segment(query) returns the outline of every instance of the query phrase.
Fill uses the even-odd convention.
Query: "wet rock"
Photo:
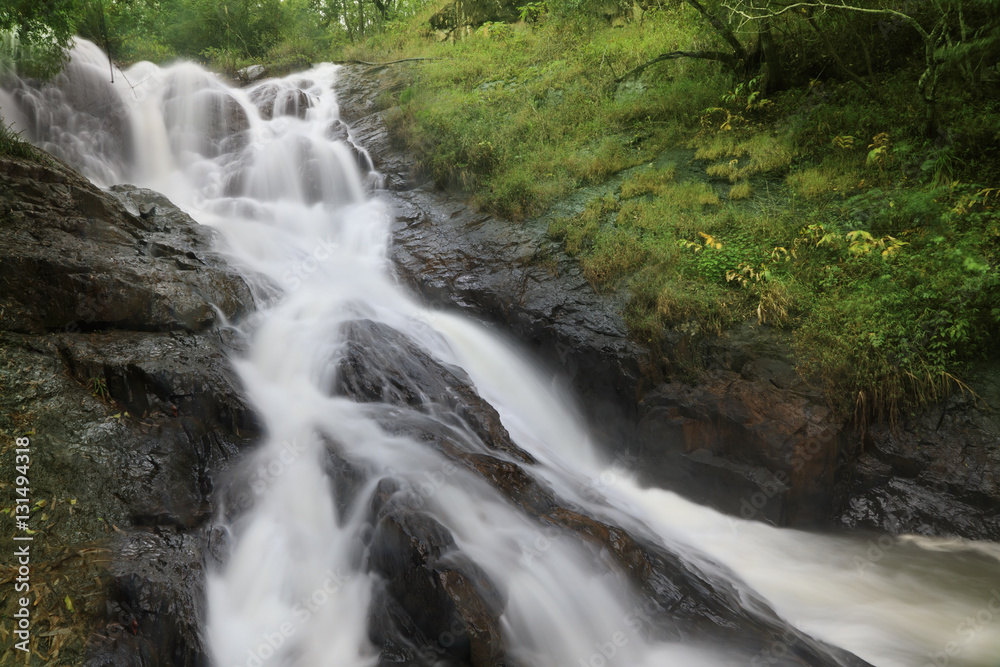
[[[518,451],[504,428],[475,429],[484,446],[483,451],[470,450],[455,428],[428,406],[444,406],[467,415],[496,414],[478,395],[470,380],[429,356],[404,335],[384,325],[362,320],[344,326],[345,349],[338,367],[337,391],[363,403],[375,401],[398,409],[380,411],[377,420],[389,433],[406,435],[430,447],[489,484],[516,507],[541,524],[555,527],[592,548],[595,557],[620,570],[647,598],[655,611],[657,631],[666,639],[696,638],[740,646],[752,654],[780,641],[795,655],[781,665],[862,665],[867,664],[845,652],[824,645],[788,627],[760,600],[746,603],[747,593],[736,590],[729,580],[692,565],[665,548],[640,541],[628,531],[571,506],[529,472],[530,460],[505,460],[496,454]],[[375,492],[372,509],[378,523],[372,549],[373,568],[388,577],[389,596],[406,614],[421,637],[427,638],[428,623],[415,610],[425,610],[432,593],[439,593],[421,568],[414,569],[405,563],[435,561],[452,543],[436,520],[407,504],[405,482],[382,480]],[[385,628],[385,617],[393,617],[392,605],[377,607],[372,627]],[[417,600],[405,598],[403,591],[418,591]],[[434,619],[441,618],[440,606],[432,605]],[[471,611],[457,604],[462,613],[475,613],[475,602]]]
[[[237,78],[240,85],[246,86],[261,80],[267,76],[267,68],[261,64],[256,64],[240,69],[237,73]]]
[[[301,90],[293,90],[284,95],[280,100],[276,100],[275,107],[275,115],[295,116],[301,119],[305,118],[307,110],[313,106],[311,100],[307,94]]]
[[[533,462],[531,456],[513,444],[495,409],[479,396],[466,373],[461,368],[440,364],[402,334],[386,325],[368,320],[359,320],[343,324],[344,348],[341,355],[333,391],[363,402],[378,402],[410,407],[438,418],[448,425],[466,429],[488,448],[502,451],[520,461]]]
[[[349,132],[345,123],[338,119],[333,119],[327,126],[325,134],[330,140],[347,142],[349,139]]]
[[[1000,531],[1000,460],[1000,426],[991,407],[999,397],[1000,373],[994,365],[980,369],[977,386],[982,390],[978,398],[966,393],[953,396],[944,404],[915,417],[910,417],[897,429],[878,423],[865,435],[863,452],[853,469],[847,492],[849,502],[839,518],[842,524],[892,534],[915,533],[925,535],[951,534],[973,539],[996,541]]]
[[[32,435],[32,493],[49,503],[35,526],[46,535],[32,552],[32,565],[49,579],[55,594],[38,598],[36,631],[57,630],[42,619],[65,615],[65,597],[77,606],[70,635],[59,634],[60,662],[94,665],[200,665],[207,660],[201,634],[202,562],[209,552],[216,482],[232,461],[259,436],[260,427],[226,358],[238,340],[221,335],[216,309],[234,319],[254,308],[250,293],[242,278],[210,248],[214,237],[158,194],[124,185],[106,194],[57,161],[36,164],[0,157],[0,275],[5,286],[0,295],[0,432]],[[43,639],[38,645],[42,656],[54,645]]]
[[[304,119],[306,115],[307,110],[313,106],[311,99],[302,89],[292,89],[273,83],[266,83],[252,89],[249,93],[250,100],[257,108],[262,118],[266,120],[282,116],[291,116]]]
[[[397,149],[386,130],[384,113],[387,94],[398,93],[407,85],[406,79],[389,68],[344,66],[334,86],[340,103],[340,116],[343,122],[350,125],[352,142],[363,148],[373,167],[381,173],[384,181],[380,187],[390,190],[406,190],[418,180],[413,157]]]
[[[393,509],[379,519],[371,544],[369,561],[373,570],[385,578],[384,596],[381,600],[382,612],[373,616],[392,619],[373,622],[373,641],[380,645],[385,642],[385,632],[395,625],[395,634],[402,636],[410,653],[420,660],[423,653],[434,654],[435,661],[445,656],[473,667],[497,667],[504,664],[504,650],[499,629],[499,621],[505,602],[486,574],[458,550],[449,531],[428,514],[408,509]]]
[[[328,440],[323,463],[325,472],[330,480],[331,491],[341,524],[346,522],[348,516],[354,509],[363,487],[370,477],[370,471],[366,466],[347,459],[342,456],[336,443]]]
[[[205,658],[202,650],[200,618],[197,613],[204,595],[204,574],[202,566],[202,545],[199,539],[189,535],[157,535],[149,533],[135,533],[112,540],[113,551],[123,556],[112,565],[110,571],[114,578],[108,607],[110,611],[102,629],[107,634],[97,639],[91,649],[90,666],[105,665],[147,667],[175,665],[199,665]],[[147,564],[153,562],[168,563],[166,568],[149,568]],[[180,588],[177,582],[188,582]]]
[[[338,119],[334,119],[328,125],[326,131],[326,135],[329,139],[342,142],[347,147],[354,157],[360,171],[365,174],[374,169],[374,165],[366,152],[358,147],[353,141],[345,123]]]
[[[3,330],[38,333],[56,330],[128,329],[142,331],[202,331],[217,321],[219,311],[227,318],[237,318],[247,312],[251,298],[245,282],[210,249],[212,233],[163,200],[135,188],[130,196],[148,213],[145,218],[129,212],[114,196],[102,192],[63,166],[46,167],[4,157],[0,162],[4,184],[0,191],[3,231],[0,241],[0,277],[7,285],[0,299],[4,314],[0,326]],[[152,215],[149,206],[158,207]]]

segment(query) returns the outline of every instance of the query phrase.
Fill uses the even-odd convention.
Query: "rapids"
[[[464,369],[483,398],[496,408],[513,441],[535,458],[529,472],[587,513],[614,522],[730,583],[749,597],[762,596],[781,618],[805,633],[883,667],[1000,664],[1000,545],[941,539],[799,532],[728,517],[660,488],[640,488],[633,463],[610,462],[583,427],[572,397],[562,394],[515,345],[472,321],[423,307],[395,283],[387,258],[391,212],[378,198],[379,176],[340,120],[334,90],[339,66],[329,64],[239,90],[191,62],[162,67],[140,62],[110,83],[107,62],[96,45],[80,40],[65,72],[44,87],[13,79],[0,93],[0,114],[36,144],[74,165],[100,186],[129,182],[163,192],[200,222],[219,230],[219,249],[244,271],[260,306],[252,317],[226,325],[249,341],[248,354],[233,361],[269,435],[235,474],[252,489],[253,503],[242,511],[220,509],[219,523],[229,535],[229,561],[209,575],[205,635],[214,664],[224,667],[272,665],[355,666],[379,664],[379,649],[371,642],[368,615],[378,578],[366,564],[365,548],[371,529],[366,500],[339,511],[321,460],[330,444],[371,474],[358,492],[364,500],[383,476],[400,476],[421,490],[423,509],[453,533],[455,542],[506,594],[501,626],[512,664],[565,667],[789,664],[786,647],[778,643],[750,654],[726,643],[670,642],[644,631],[630,614],[644,606],[622,574],[572,540],[553,535],[496,492],[424,444],[382,430],[369,409],[328,391],[344,344],[338,335],[345,323],[363,318],[387,324],[416,342],[438,361]]]

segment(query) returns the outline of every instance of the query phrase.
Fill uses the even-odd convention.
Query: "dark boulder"
[[[226,318],[237,318],[246,312],[251,302],[249,290],[241,277],[210,249],[213,232],[197,225],[175,207],[165,207],[163,197],[134,188],[128,196],[137,206],[159,207],[159,214],[140,217],[138,207],[133,215],[113,196],[102,192],[66,168],[5,159],[0,164],[4,184],[0,191],[0,213],[4,232],[0,239],[0,278],[8,285],[0,298],[5,315],[0,325],[4,330],[35,333],[59,330],[92,330],[114,328],[142,331],[202,331],[217,321],[219,310]]]
[[[939,406],[907,419],[897,430],[880,423],[866,433],[863,451],[847,483],[850,502],[839,517],[844,525],[892,534],[912,533],[930,535],[945,533],[994,542],[1000,533],[1000,433],[1000,425],[991,406],[1000,405],[1000,369],[994,364],[981,366],[975,379],[981,395],[956,394]]]
[[[388,492],[380,482],[380,491],[376,491],[374,513],[378,519],[369,549],[369,562],[373,570],[385,578],[385,587],[377,599],[381,607],[373,612],[372,639],[378,645],[385,644],[392,636],[401,637],[411,653],[419,660],[428,652],[435,654],[435,659],[446,657],[474,667],[497,667],[504,664],[504,649],[499,628],[505,602],[486,574],[455,547],[451,533],[430,515],[393,502],[394,494],[380,502]]]
[[[360,320],[346,323],[341,330],[346,343],[339,362],[335,393],[350,396],[360,402],[379,402],[414,408],[431,415],[454,427],[465,427],[487,448],[500,450],[520,461],[533,462],[532,458],[513,444],[496,411],[478,395],[468,376],[460,367],[441,365],[405,336],[389,326],[367,320]]]
[[[38,656],[74,665],[202,665],[207,659],[201,631],[203,563],[210,549],[216,482],[239,453],[255,441],[261,430],[226,356],[242,342],[219,329],[218,308],[227,318],[249,313],[255,305],[242,277],[211,249],[213,236],[158,194],[124,185],[107,194],[57,161],[28,162],[0,157],[0,312],[0,431],[31,437],[31,488],[36,499],[47,499],[47,511],[34,516],[32,528],[46,535],[32,550],[32,565],[51,582],[52,592],[38,597],[35,610]],[[68,599],[76,611],[69,635],[54,621],[65,614]]]
[[[300,89],[289,88],[273,83],[264,83],[249,91],[250,100],[256,106],[261,118],[267,120],[282,116],[290,116],[304,119],[309,108],[313,106],[312,100],[307,93]]]
[[[655,627],[662,638],[677,640],[694,638],[737,646],[750,653],[763,651],[777,641],[792,648],[784,665],[866,665],[850,653],[823,645],[783,623],[762,600],[750,600],[727,579],[682,560],[665,545],[656,545],[562,500],[548,485],[537,480],[528,467],[532,462],[528,453],[513,460],[500,457],[521,452],[504,428],[484,428],[481,423],[496,413],[479,395],[466,376],[434,359],[405,336],[383,324],[362,320],[343,326],[344,347],[338,367],[337,392],[364,403],[375,401],[384,407],[379,422],[389,433],[406,435],[432,448],[488,484],[541,526],[553,527],[592,549],[596,557],[621,570],[656,610]],[[374,569],[386,575],[388,596],[403,610],[419,635],[426,638],[428,627],[441,628],[442,605],[428,602],[441,594],[426,573],[426,566],[415,568],[411,564],[437,560],[451,545],[450,535],[430,516],[407,505],[404,483],[382,480],[374,495],[373,510],[377,526],[370,558]],[[374,610],[373,627],[384,628],[393,606],[381,605]],[[472,610],[459,606],[462,616],[476,615],[480,598],[472,597]],[[481,448],[462,436],[463,430],[475,434]],[[444,408],[458,416],[457,422],[443,417]],[[382,646],[398,646],[398,642],[383,642]]]

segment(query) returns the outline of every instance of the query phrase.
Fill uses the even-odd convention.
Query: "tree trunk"
[[[764,76],[761,86],[761,92],[766,95],[786,89],[786,76],[773,38],[770,18],[760,21],[759,36],[763,57]]]
[[[355,32],[352,27],[352,21],[350,15],[348,0],[340,0],[339,7],[341,11],[344,25],[349,38],[352,43],[355,41]]]
[[[936,90],[939,74],[939,64],[934,53],[947,27],[945,17],[942,17],[930,34],[924,33],[925,58],[926,68],[918,82],[918,89],[925,106],[925,121],[924,132],[926,137],[933,138],[939,134],[939,122],[937,109]]]

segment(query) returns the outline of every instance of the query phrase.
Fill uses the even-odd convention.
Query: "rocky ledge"
[[[649,618],[648,636],[660,640],[739,648],[747,655],[768,655],[769,647],[780,644],[788,648],[777,664],[791,666],[863,666],[869,664],[846,651],[826,645],[800,632],[778,617],[764,601],[735,584],[736,577],[717,564],[696,564],[678,555],[683,550],[653,543],[598,516],[594,508],[575,507],[532,473],[533,457],[513,442],[494,408],[479,396],[469,377],[461,369],[440,364],[405,335],[384,324],[363,320],[348,322],[342,330],[345,346],[332,392],[365,404],[384,432],[408,437],[440,453],[468,488],[483,480],[553,539],[584,550],[591,559],[625,575],[621,584],[635,587]],[[366,534],[368,568],[382,576],[385,585],[376,587],[368,634],[380,653],[380,664],[453,664],[474,667],[515,667],[534,664],[521,647],[506,643],[501,618],[507,602],[501,587],[457,545],[452,533],[424,509],[434,509],[416,492],[418,482],[404,473],[378,479],[365,516],[372,527]],[[328,441],[328,469],[344,501],[350,500],[350,490],[371,482],[362,463],[347,460],[332,437]]]
[[[31,645],[39,663],[94,665],[205,665],[200,618],[214,479],[259,435],[259,427],[225,355],[235,343],[218,324],[239,317],[254,307],[249,288],[212,248],[213,235],[155,192],[122,185],[105,193],[53,158],[36,163],[0,156],[0,430],[3,435],[2,479],[7,484],[26,471],[31,507]],[[30,439],[29,468],[15,472],[14,437]],[[14,612],[13,596],[3,602],[5,616]]]
[[[700,337],[680,330],[668,332],[666,346],[653,351],[629,339],[621,314],[624,296],[597,294],[584,279],[576,263],[547,239],[541,221],[514,224],[470,209],[459,197],[437,191],[414,171],[415,160],[394,144],[386,129],[384,104],[406,81],[396,68],[350,66],[342,69],[337,90],[342,117],[350,125],[352,138],[366,149],[384,178],[385,189],[379,194],[395,211],[391,257],[400,280],[431,304],[458,309],[511,333],[559,378],[568,378],[582,401],[582,410],[607,446],[616,466],[732,514],[789,526],[848,526],[893,534],[915,533],[1000,541],[1000,425],[994,406],[1000,405],[996,368],[973,384],[982,399],[959,395],[894,427],[876,423],[864,436],[830,409],[821,395],[796,374],[786,332],[750,323],[719,338]]]

